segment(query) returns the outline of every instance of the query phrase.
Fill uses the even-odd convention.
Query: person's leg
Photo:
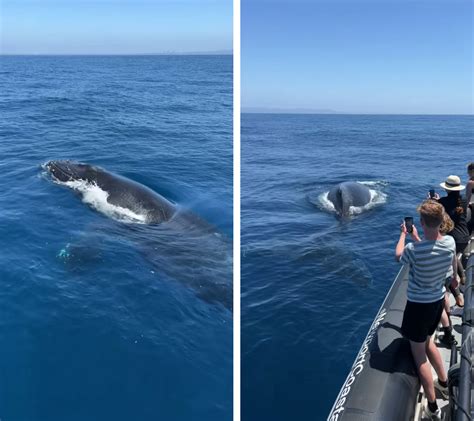
[[[449,298],[449,294],[446,290],[444,302],[444,307],[441,318],[441,324],[443,328],[447,328],[447,327],[451,326],[451,321],[449,315],[450,311]]]
[[[437,375],[439,380],[443,383],[447,381],[447,376],[446,372],[441,356],[437,347],[433,341],[430,336],[426,343],[426,352],[427,356]]]
[[[456,252],[458,259],[457,270],[460,278],[461,284],[465,285],[465,277],[464,268],[462,263],[464,250],[466,249],[467,245],[467,243],[456,243]]]
[[[410,340],[410,344],[411,350],[418,373],[421,382],[424,390],[427,397],[428,402],[435,402],[436,400],[432,374],[430,364],[427,358],[428,342],[415,342]],[[441,357],[439,357],[440,363],[441,361]]]
[[[448,289],[445,293],[444,308],[445,311],[449,318],[450,312],[450,302]]]
[[[445,295],[444,304],[440,320],[444,334],[443,336],[439,337],[439,342],[449,347],[456,341],[452,333],[452,323],[450,317],[449,292],[446,292]]]
[[[455,281],[451,284],[450,284],[448,288],[449,290],[453,295],[456,301],[456,303],[459,307],[463,307],[464,305],[464,300],[463,295],[460,291],[459,287],[459,283],[458,279],[460,279],[458,274],[455,278]]]
[[[442,315],[441,320],[441,324],[443,328],[443,329],[451,327],[450,326],[450,320],[448,315],[444,309]]]

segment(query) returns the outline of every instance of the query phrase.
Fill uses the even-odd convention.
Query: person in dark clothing
[[[474,162],[471,162],[467,167],[467,171],[469,179],[467,184],[466,187],[466,199],[468,203],[472,201],[474,190]]]
[[[454,223],[454,228],[448,234],[454,238],[456,245],[456,251],[457,255],[462,254],[467,247],[470,237],[469,231],[466,218],[467,210],[467,202],[462,196],[460,192],[465,189],[465,185],[461,185],[461,181],[459,177],[451,174],[440,186],[447,192],[447,196],[439,198],[438,194],[436,198],[440,204],[442,204],[446,212],[450,217]],[[465,280],[464,270],[460,260],[458,263],[458,273],[463,284]]]
[[[474,227],[474,162],[470,162],[467,167],[467,171],[469,179],[466,186],[466,199],[468,207],[470,207],[470,218],[468,221],[468,228],[471,235]]]

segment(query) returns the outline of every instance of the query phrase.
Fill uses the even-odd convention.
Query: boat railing
[[[458,396],[454,403],[456,407],[455,416],[455,421],[465,421],[472,420],[471,408],[472,372],[472,356],[474,349],[473,337],[474,333],[473,325],[474,321],[474,296],[473,292],[474,282],[474,253],[471,252],[469,259],[465,269],[466,277],[466,281],[464,291],[464,308],[462,322],[462,341],[460,353],[460,366]]]

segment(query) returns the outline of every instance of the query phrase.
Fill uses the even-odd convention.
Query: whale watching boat
[[[356,358],[328,416],[328,421],[414,421],[429,420],[423,410],[426,400],[411,353],[409,343],[400,333],[403,314],[405,308],[408,279],[408,267],[404,266],[400,270],[374,320]],[[449,400],[436,399],[442,414],[442,420],[463,421],[472,420],[474,416],[474,374],[472,363],[474,352],[474,235],[463,255],[457,257],[463,259],[466,278],[464,288],[464,308],[457,307],[452,296],[451,319],[456,342],[450,346],[442,344],[439,339],[445,334],[437,330],[434,335],[434,340],[439,350],[448,374]]]

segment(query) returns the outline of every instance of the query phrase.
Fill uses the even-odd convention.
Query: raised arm
[[[419,235],[415,225],[413,225],[413,230],[411,234],[412,238],[415,242],[419,242],[422,241]]]
[[[400,226],[401,231],[399,240],[396,246],[395,255],[395,257],[396,261],[400,261],[402,255],[405,247],[405,243],[407,231],[404,221]]]

